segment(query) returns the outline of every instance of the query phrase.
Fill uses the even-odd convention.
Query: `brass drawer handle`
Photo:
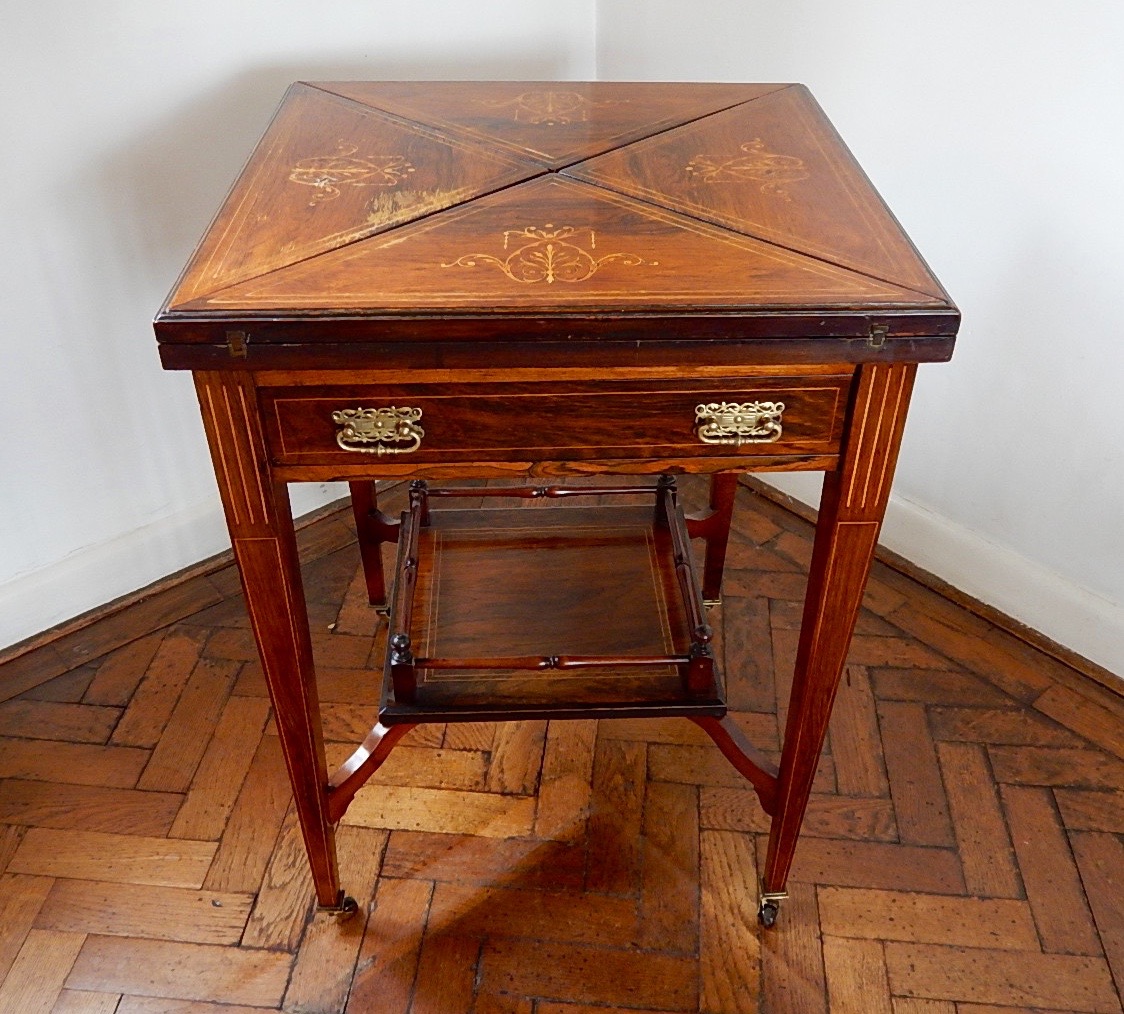
[[[336,435],[336,442],[342,450],[370,454],[383,455],[411,453],[419,449],[425,431],[418,423],[422,415],[422,408],[389,406],[378,408],[361,408],[338,410],[332,413],[332,420],[339,428]]]
[[[708,444],[731,445],[737,447],[747,443],[765,443],[777,441],[782,435],[782,416],[785,406],[783,402],[756,402],[742,403],[710,403],[698,405],[695,410],[695,432],[701,441]]]

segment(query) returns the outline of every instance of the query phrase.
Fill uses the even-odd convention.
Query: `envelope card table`
[[[406,731],[423,722],[681,716],[699,724],[753,787],[771,822],[759,917],[771,926],[783,893],[888,497],[917,364],[950,357],[960,315],[802,85],[494,82],[323,82],[293,84],[154,324],[165,368],[191,370],[321,907],[352,908],[339,883],[333,832],[356,792]],[[774,470],[818,470],[826,473],[779,766],[748,742],[727,712],[724,674],[719,671],[706,609],[718,600],[738,474]],[[340,769],[328,771],[287,483],[349,481],[369,595],[389,615],[379,721]],[[688,472],[711,475],[710,510],[685,517],[674,477]],[[378,510],[374,480],[409,480],[410,508],[397,520]],[[398,543],[395,572],[384,574],[380,546]],[[516,509],[518,498],[544,500],[544,510]]]

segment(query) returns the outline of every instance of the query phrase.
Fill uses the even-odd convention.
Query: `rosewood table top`
[[[575,341],[748,340],[764,359],[778,354],[791,361],[861,361],[866,358],[919,361],[948,359],[960,316],[807,90],[796,84],[446,82],[294,83],[155,322],[166,367],[203,369],[234,346],[252,366],[292,365],[294,346],[314,346],[322,364],[353,362],[389,342],[551,342],[538,351],[549,360]]]

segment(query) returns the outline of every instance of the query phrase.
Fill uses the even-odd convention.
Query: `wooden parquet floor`
[[[0,667],[0,1013],[243,1014],[253,1010],[435,1014],[615,1014],[679,1010],[723,1014],[1013,1014],[1017,1012],[1121,1012],[1124,969],[1124,702],[916,583],[879,565],[870,586],[792,877],[791,894],[771,932],[755,922],[755,879],[767,825],[752,793],[695,726],[680,720],[429,726],[414,731],[356,799],[338,833],[344,884],[362,908],[349,923],[316,914],[265,689],[231,568],[200,576]],[[775,753],[794,653],[811,534],[803,522],[742,488],[720,614],[731,703],[750,737]],[[381,631],[365,599],[348,514],[337,511],[301,533],[330,761],[347,753],[376,717]]]

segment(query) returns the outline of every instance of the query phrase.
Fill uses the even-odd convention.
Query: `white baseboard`
[[[1124,604],[1115,603],[1080,586],[1069,579],[946,518],[895,494],[890,501],[880,539],[880,544],[961,591],[1045,635],[1052,640],[1116,674],[1124,674]],[[820,473],[774,473],[758,476],[783,492],[813,507],[817,505],[822,479]]]
[[[107,542],[85,547],[44,568],[17,576],[0,585],[0,648],[9,646],[137,590],[230,548],[230,541],[217,495],[145,525]],[[300,516],[346,494],[337,484],[302,484],[291,488],[294,514]]]

